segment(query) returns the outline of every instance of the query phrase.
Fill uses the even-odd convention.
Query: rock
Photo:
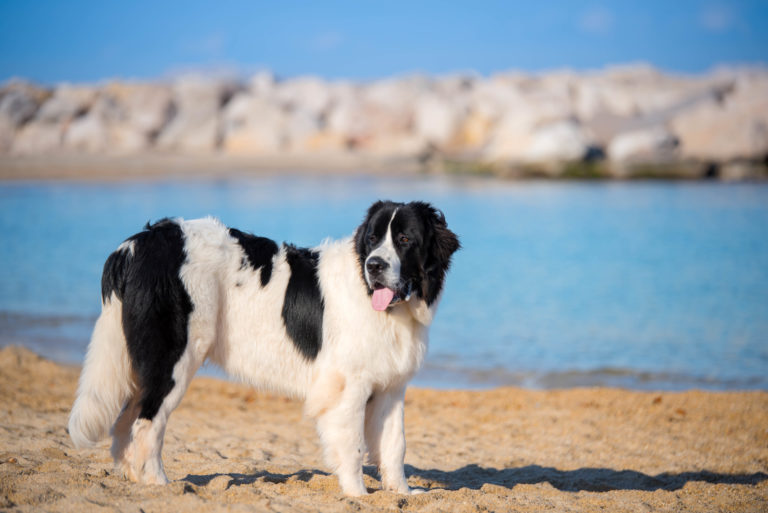
[[[336,154],[346,151],[348,148],[348,139],[337,133],[329,132],[318,132],[308,137],[304,142],[302,149],[307,152],[311,153]]]
[[[156,136],[168,121],[171,115],[171,95],[169,89],[148,84],[110,83],[100,91],[88,112],[70,122],[64,135],[63,147],[69,150],[97,153],[130,153],[148,149]]]
[[[441,148],[447,147],[458,131],[462,120],[464,116],[452,102],[446,98],[433,93],[427,93],[417,97],[414,109],[414,129],[415,135],[429,144]]]
[[[104,89],[105,94],[113,99],[119,110],[119,119],[113,120],[113,124],[125,124],[120,130],[131,130],[144,137],[150,142],[159,134],[174,114],[173,98],[171,88],[163,84],[137,83],[125,83],[115,82],[107,85]]]
[[[437,93],[443,95],[450,97],[465,95],[471,92],[480,79],[480,76],[470,73],[458,73],[439,77],[434,84],[434,88]]]
[[[302,108],[300,109],[295,109],[287,115],[285,126],[286,128],[286,140],[287,148],[293,151],[306,151],[308,148],[308,142],[320,133],[320,121],[319,114],[312,110]]]
[[[481,149],[484,144],[489,140],[494,121],[493,117],[479,110],[473,110],[463,119],[458,130],[456,141],[457,148],[461,151],[473,151]]]
[[[60,149],[63,136],[63,128],[59,124],[35,121],[28,123],[18,130],[11,146],[11,153],[15,155],[33,155],[47,153]]]
[[[227,82],[207,79],[199,76],[186,76],[178,78],[173,87],[173,100],[175,107],[175,114],[159,135],[155,144],[160,149],[194,153],[202,153],[213,152],[218,148],[221,136],[219,126],[219,109],[234,93],[236,86]]]
[[[363,114],[367,121],[368,127],[367,131],[369,136],[401,134],[411,131],[414,124],[414,106],[418,96],[426,86],[419,76],[399,79],[386,79],[366,85],[359,93],[363,108]]]
[[[738,76],[731,91],[720,97],[713,97],[709,101],[700,103],[682,112],[673,119],[671,125],[672,130],[680,139],[682,157],[700,160],[711,160],[720,162],[741,159],[761,160],[768,156],[768,72],[754,73],[745,72]]]
[[[311,116],[318,118],[324,116],[330,104],[331,98],[331,94],[327,84],[318,78],[312,77],[300,77],[279,84],[275,91],[275,96],[282,106],[288,110],[293,110],[306,112]]]
[[[753,162],[737,161],[727,163],[720,168],[718,176],[721,180],[728,181],[737,181],[763,179],[768,178],[764,164],[758,164]]]
[[[107,127],[102,117],[94,113],[79,118],[71,122],[67,129],[63,139],[62,145],[64,148],[81,151],[89,153],[96,153],[107,149],[108,140]]]
[[[568,160],[575,153],[574,146],[585,148],[585,144],[577,143],[582,139],[587,139],[585,130],[575,119],[567,84],[556,86],[554,82],[513,76],[498,77],[488,86],[478,86],[480,112],[490,117],[496,108],[498,119],[490,132],[488,143],[481,153],[483,160],[494,162],[532,162]],[[568,148],[561,152],[552,147],[552,140],[567,141]]]
[[[477,83],[468,94],[468,102],[471,110],[489,119],[494,123],[509,113],[524,105],[524,101],[521,93],[515,84],[507,80],[500,77],[494,77]]]
[[[336,134],[340,137],[352,142],[362,140],[368,136],[371,128],[369,123],[365,114],[365,107],[360,99],[356,96],[347,96],[337,99],[331,107],[326,117],[325,129],[330,133]]]
[[[610,160],[621,163],[640,162],[668,162],[675,157],[679,141],[667,128],[661,126],[652,128],[622,133],[615,136],[610,142],[607,148],[607,155]]]
[[[571,82],[575,114],[582,120],[589,120],[599,115],[606,115],[629,119],[634,117],[652,115],[674,107],[711,86],[707,80],[695,79],[687,77],[663,74],[650,66],[634,65],[613,68],[601,73],[591,73],[575,79]]]
[[[249,90],[252,95],[259,97],[269,97],[273,95],[276,85],[276,81],[273,73],[269,71],[260,71],[252,76],[249,81]]]
[[[63,84],[56,87],[52,94],[44,101],[31,120],[18,130],[11,146],[11,153],[19,155],[29,155],[54,152],[61,149],[65,138],[65,134],[71,123],[85,115],[92,106],[97,96],[97,90],[92,87]]]
[[[525,153],[532,143],[533,122],[527,115],[516,115],[515,111],[511,110],[506,112],[494,127],[488,143],[481,153],[481,160],[493,162],[518,162],[523,160]]]
[[[591,146],[590,138],[582,126],[573,120],[564,120],[542,126],[535,130],[531,136],[530,145],[524,155],[523,160],[528,163],[545,163],[579,161],[585,158]]]
[[[111,123],[121,122],[123,114],[113,97],[101,90],[87,113],[74,119],[66,124],[62,142],[62,148],[90,153],[104,152],[110,149],[109,129]]]
[[[0,153],[7,153],[11,148],[18,129],[33,118],[42,103],[50,96],[50,92],[35,85],[18,79],[11,79],[0,87]]]
[[[58,151],[101,153],[136,153],[153,149],[186,153],[209,153],[221,150],[231,154],[255,155],[283,153],[325,154],[345,152],[368,153],[382,158],[440,156],[450,159],[506,164],[562,163],[600,154],[603,147],[613,163],[671,163],[700,170],[705,165],[733,177],[754,176],[738,166],[723,166],[734,162],[750,164],[762,162],[768,153],[768,69],[724,69],[700,76],[671,75],[640,64],[586,73],[556,71],[540,74],[509,72],[483,77],[467,73],[435,77],[420,75],[394,77],[362,83],[326,80],[307,76],[278,81],[270,71],[256,73],[243,85],[226,80],[187,75],[168,83],[108,83],[98,87],[62,84],[51,91],[22,81],[11,81],[0,86],[0,153],[31,154]],[[558,166],[540,166],[554,171]]]
[[[428,148],[422,138],[410,133],[384,133],[371,138],[362,148],[367,153],[380,157],[395,157],[400,158],[413,157],[417,157]]]
[[[52,95],[42,105],[35,116],[36,120],[43,123],[66,123],[77,117],[83,115],[89,110],[97,96],[97,91],[95,87],[85,86],[76,86],[68,84],[63,84],[56,87]]]
[[[420,95],[430,92],[441,95],[433,89],[434,84],[425,77],[420,75],[387,78],[365,84],[358,91],[361,98],[365,103],[373,104],[383,108],[400,111],[405,110],[411,111]]]
[[[342,145],[338,149],[349,148],[357,151],[386,154],[390,148],[393,155],[410,154],[413,147],[421,147],[421,143],[408,139],[415,139],[412,131],[413,119],[412,103],[409,99],[415,95],[414,91],[420,87],[417,79],[390,79],[363,86],[355,86],[351,84],[335,84],[332,91],[332,103],[321,126],[322,131],[328,134],[321,138],[327,141],[334,141],[334,145]]]
[[[12,146],[14,138],[16,134],[16,130],[12,122],[4,118],[0,118],[0,155],[8,153]]]
[[[26,81],[18,80],[10,80],[3,85],[0,89],[0,120],[5,120],[12,128],[17,128],[33,118],[41,104],[50,97],[50,92]]]
[[[286,145],[286,119],[285,114],[279,106],[272,102],[247,92],[239,92],[226,107],[223,114],[223,134],[222,149],[229,154],[245,155],[274,154],[284,149]]]

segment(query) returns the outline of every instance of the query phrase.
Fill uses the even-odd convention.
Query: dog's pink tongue
[[[372,305],[374,310],[379,311],[384,311],[388,307],[392,300],[395,294],[393,290],[386,288],[382,288],[374,290],[372,298]]]

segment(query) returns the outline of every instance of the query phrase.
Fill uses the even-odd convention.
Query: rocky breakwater
[[[68,84],[46,87],[15,79],[0,86],[0,161],[47,156],[211,155],[263,162],[291,159],[310,167],[354,156],[393,166],[414,166],[432,170],[498,173],[505,176],[626,177],[645,176],[747,178],[765,177],[768,152],[768,68],[722,69],[702,75],[672,75],[641,65],[611,68],[596,72],[501,73],[486,77],[469,74],[434,77],[415,75],[364,82],[328,81],[311,76],[278,80],[267,71],[241,81],[189,75],[159,82],[106,82],[98,85]]]

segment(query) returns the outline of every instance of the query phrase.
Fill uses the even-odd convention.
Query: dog
[[[370,463],[378,467],[384,489],[404,494],[411,493],[404,474],[405,441],[403,423],[405,386],[419,368],[427,350],[429,326],[435,314],[454,252],[460,248],[459,239],[447,226],[444,214],[426,202],[375,202],[352,237],[326,242],[315,248],[301,248],[228,228],[216,219],[162,219],[124,241],[106,260],[101,283],[102,311],[94,327],[67,428],[75,447],[89,447],[110,433],[113,439],[111,453],[119,470],[131,481],[152,484],[168,483],[160,454],[168,417],[179,404],[195,372],[208,359],[231,375],[255,387],[303,399],[305,414],[315,420],[326,462],[336,475],[345,495],[366,495],[362,470],[366,451]]]

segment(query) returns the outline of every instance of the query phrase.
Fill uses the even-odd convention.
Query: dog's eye
[[[410,240],[407,236],[403,235],[400,235],[399,238],[399,242],[402,244],[406,244],[410,242]]]
[[[370,244],[375,244],[377,240],[377,237],[373,234],[372,234],[368,236],[368,240]]]

